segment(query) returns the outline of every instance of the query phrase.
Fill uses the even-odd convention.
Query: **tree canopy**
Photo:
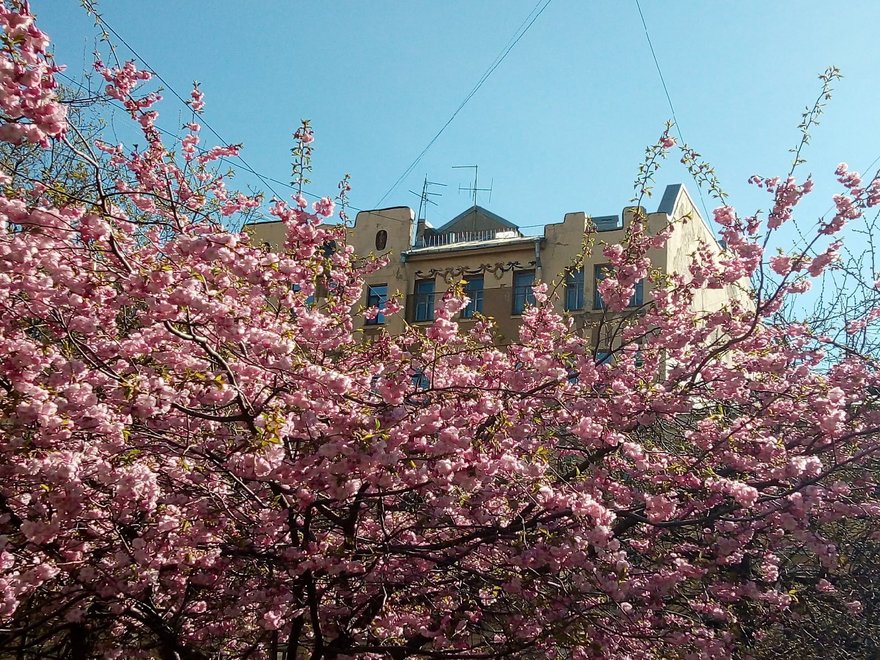
[[[198,120],[205,101],[196,86],[183,139],[167,147],[155,125],[159,98],[135,63],[96,63],[107,97],[122,105],[146,142],[133,150],[82,134],[60,99],[48,42],[23,3],[0,3],[0,138],[12,149],[62,149],[75,162],[78,185],[13,170],[4,157],[0,219],[0,648],[19,657],[266,657],[285,649],[293,657],[330,658],[709,658],[769,654],[775,630],[806,604],[852,621],[865,607],[849,561],[856,543],[876,543],[880,379],[872,355],[803,322],[781,321],[779,314],[836,262],[842,229],[880,203],[880,185],[839,166],[834,216],[818,225],[803,251],[767,256],[767,238],[793,218],[812,181],[785,177],[754,180],[769,194],[769,215],[743,217],[725,202],[713,212],[725,249],[695,246],[688,273],[664,275],[652,269],[647,253],[680,228],[674,223],[652,235],[637,212],[623,244],[603,247],[612,270],[599,286],[617,336],[612,363],[597,359],[595,344],[548,304],[554,287],[539,283],[516,342],[496,347],[489,318],[462,334],[454,319],[467,300],[445,295],[429,328],[366,340],[353,330],[352,315],[376,313],[360,307],[364,279],[383,258],[354,254],[328,197],[309,206],[301,194],[263,206],[260,198],[230,191],[212,166],[239,147],[202,147]],[[285,243],[275,252],[228,228],[259,207],[285,224]],[[664,154],[677,147],[667,130],[650,150],[636,186],[644,194]],[[744,295],[715,311],[693,304],[702,289],[739,286]],[[845,320],[844,337],[872,329],[880,309],[869,298]],[[651,299],[635,314],[622,314],[639,279],[651,279]],[[709,176],[693,150],[684,150],[694,171]],[[301,152],[312,141],[308,125],[297,134]]]

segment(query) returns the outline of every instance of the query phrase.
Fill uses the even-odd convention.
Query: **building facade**
[[[458,318],[465,330],[478,314],[496,319],[500,340],[515,339],[524,309],[533,300],[531,287],[538,282],[553,284],[553,303],[559,311],[571,314],[581,330],[588,333],[605,311],[596,285],[604,275],[607,264],[602,252],[604,245],[622,242],[636,209],[626,206],[620,215],[592,217],[583,212],[566,213],[561,222],[545,225],[542,236],[525,236],[515,224],[476,204],[437,229],[416,218],[412,209],[403,206],[360,212],[346,238],[357,254],[388,255],[389,263],[369,276],[361,302],[363,306],[382,306],[390,296],[405,302],[403,313],[366,320],[360,315],[358,323],[366,336],[384,331],[397,334],[407,325],[427,325],[433,320],[435,305],[449,288],[461,285],[471,301]],[[701,241],[717,252],[722,249],[683,185],[668,185],[656,212],[646,212],[648,231],[655,234],[674,220],[678,227],[664,247],[648,252],[653,268],[665,273],[686,273],[696,247]],[[719,308],[732,296],[742,295],[732,287],[725,290],[704,290],[693,303],[706,312]],[[275,246],[283,241],[283,226],[279,223],[264,223],[253,226],[254,236]],[[652,299],[649,281],[638,284],[631,303],[634,311]],[[593,229],[593,242],[585,246],[584,235]]]

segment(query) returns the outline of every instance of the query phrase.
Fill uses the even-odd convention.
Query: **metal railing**
[[[460,320],[473,319],[476,313],[498,319],[508,318],[522,314],[527,305],[533,305],[535,300],[530,286],[482,289],[477,291],[466,291],[466,295],[471,299],[471,303],[457,315]],[[443,296],[442,292],[434,294],[411,294],[406,297],[404,314],[407,323],[420,323],[433,321],[435,306]]]
[[[429,247],[438,247],[460,243],[473,242],[481,242],[493,240],[513,238],[521,238],[522,234],[518,230],[512,229],[498,230],[500,229],[489,229],[485,230],[452,232],[447,232],[439,234],[432,234],[426,235],[420,239],[414,247],[418,248]]]

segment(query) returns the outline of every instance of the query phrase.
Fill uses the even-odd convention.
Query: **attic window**
[[[375,246],[377,250],[383,250],[386,248],[387,240],[388,235],[386,230],[379,230],[376,235],[375,242]]]

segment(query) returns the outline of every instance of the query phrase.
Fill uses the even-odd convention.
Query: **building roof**
[[[518,226],[496,214],[478,205],[473,205],[440,227],[435,229],[435,233],[468,232],[486,230],[518,230]]]
[[[693,215],[703,224],[708,233],[716,242],[720,247],[725,248],[724,242],[719,240],[709,221],[700,213],[698,208],[691,197],[686,187],[682,184],[670,184],[666,188],[657,211],[672,216],[674,212],[680,198],[684,197],[693,211]]]
[[[657,211],[671,215],[674,213],[675,206],[679,195],[684,188],[682,184],[672,184],[667,186],[665,190]]]

